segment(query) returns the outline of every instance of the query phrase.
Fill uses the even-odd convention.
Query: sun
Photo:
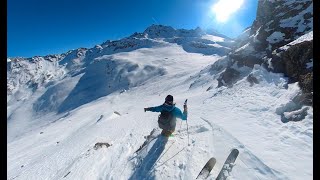
[[[211,7],[212,12],[214,13],[217,21],[220,22],[224,22],[228,21],[229,18],[231,14],[235,13],[242,5],[244,1],[245,0],[218,0],[218,2]]]

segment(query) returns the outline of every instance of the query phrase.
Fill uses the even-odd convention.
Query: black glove
[[[145,112],[149,110],[149,108],[144,108],[144,110]]]
[[[187,105],[182,106],[184,107],[184,112],[187,112]]]

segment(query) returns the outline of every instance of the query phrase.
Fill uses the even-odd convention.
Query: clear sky
[[[245,28],[251,25],[255,18],[258,0],[8,0],[7,15],[7,45],[8,43],[7,53],[8,57],[30,57],[38,55],[58,54],[81,47],[85,47],[90,48],[107,40],[116,40],[130,35],[136,32],[143,32],[146,28],[152,24],[159,24],[172,26],[177,29],[181,28],[188,29],[199,27],[203,29],[212,28],[217,30],[221,33],[233,38],[240,34]],[[227,16],[226,12],[231,12],[230,16]]]

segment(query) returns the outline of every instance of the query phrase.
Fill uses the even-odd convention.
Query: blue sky
[[[226,22],[220,22],[216,20],[216,16],[212,11],[212,6],[220,0],[89,0],[9,0],[7,10],[7,45],[7,57],[30,57],[38,55],[58,54],[81,47],[85,47],[90,48],[107,40],[116,40],[130,35],[136,32],[143,32],[146,28],[152,24],[157,24],[168,25],[178,29],[180,28],[191,29],[198,27],[205,29],[210,28],[216,29],[221,33],[233,38],[240,34],[243,29],[251,25],[255,18],[258,0],[244,0],[243,5],[233,14],[229,18]]]

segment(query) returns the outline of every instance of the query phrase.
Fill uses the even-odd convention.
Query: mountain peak
[[[161,25],[157,25],[153,24],[147,28],[146,29],[143,33],[146,34],[148,34],[148,37],[153,38],[161,37],[166,38],[173,37],[175,34],[176,30],[170,26]]]
[[[198,28],[187,30],[189,29],[176,29],[170,26],[152,24],[151,26],[147,27],[145,31],[141,34],[147,35],[150,38],[164,38],[183,37],[198,37],[202,35],[206,34],[200,27],[196,27]],[[137,33],[136,35],[138,35]]]

